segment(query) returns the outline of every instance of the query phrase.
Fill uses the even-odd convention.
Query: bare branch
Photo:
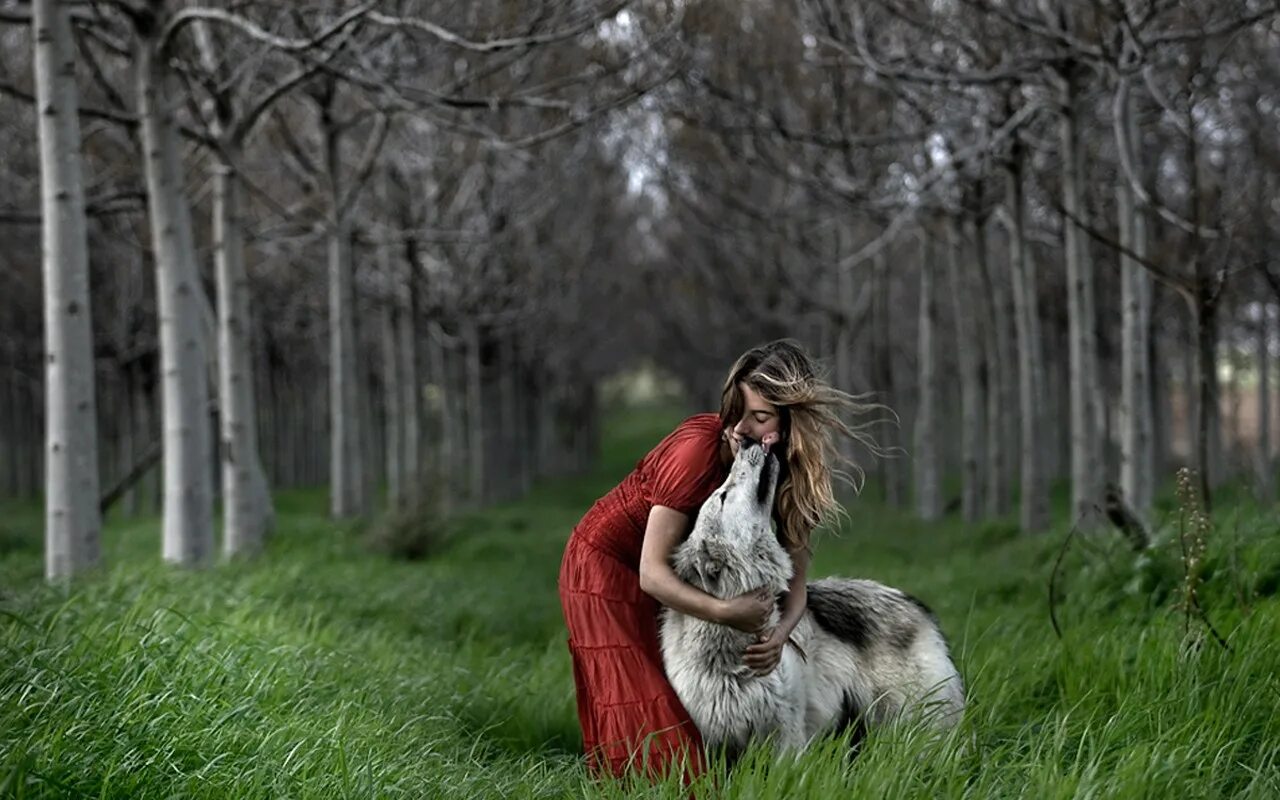
[[[219,9],[205,7],[189,8],[175,13],[159,36],[157,47],[163,51],[169,46],[174,36],[185,26],[199,20],[223,23],[237,28],[251,37],[286,52],[302,52],[316,48],[354,22],[364,16],[376,4],[375,0],[366,3],[353,9],[340,17],[332,24],[310,39],[291,39],[275,35],[263,29],[248,19]]]
[[[599,15],[587,18],[578,24],[563,30],[540,34],[475,41],[470,40],[436,23],[420,18],[391,16],[380,12],[372,12],[368,16],[372,22],[390,27],[424,32],[443,42],[465,50],[476,52],[491,52],[557,42],[573,38],[593,29],[602,21],[612,18],[630,4],[630,0],[621,0],[605,8]]]

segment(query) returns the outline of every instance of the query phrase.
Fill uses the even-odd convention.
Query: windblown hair
[[[774,510],[780,541],[790,549],[808,548],[811,533],[818,526],[836,519],[843,510],[833,494],[833,477],[844,480],[860,492],[865,473],[837,447],[837,434],[862,445],[875,454],[883,454],[865,428],[876,421],[854,425],[850,419],[886,407],[866,401],[866,395],[851,395],[831,386],[814,361],[794,339],[780,339],[755,347],[743,354],[732,367],[722,389],[720,417],[723,428],[736,424],[743,414],[745,400],[740,385],[748,386],[781,411],[780,442],[775,452],[783,456]]]

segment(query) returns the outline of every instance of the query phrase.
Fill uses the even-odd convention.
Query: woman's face
[[[781,434],[782,419],[779,408],[765,400],[754,390],[741,381],[738,386],[744,401],[741,419],[725,431],[732,453],[736,457],[742,438],[749,438],[761,443],[772,444],[777,442]]]

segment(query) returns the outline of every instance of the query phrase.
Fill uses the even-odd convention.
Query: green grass
[[[677,786],[595,784],[582,769],[570,671],[555,585],[562,545],[576,520],[679,417],[650,411],[610,422],[606,456],[592,476],[541,485],[528,499],[460,519],[444,549],[426,562],[404,563],[369,554],[356,527],[329,523],[320,493],[283,493],[279,498],[279,531],[257,561],[190,573],[159,564],[159,520],[110,520],[103,543],[108,568],[64,588],[41,584],[40,509],[11,503],[0,510],[0,797],[439,797],[688,796]],[[1230,641],[1229,653],[1202,636],[1174,608],[1182,576],[1170,503],[1158,548],[1138,559],[1109,534],[1076,538],[1061,561],[1057,610],[1063,639],[1050,626],[1047,584],[1066,531],[1023,537],[1008,520],[969,527],[953,519],[928,525],[866,501],[854,500],[842,534],[820,539],[813,573],[868,576],[903,587],[930,603],[943,623],[969,689],[970,709],[962,729],[939,748],[908,728],[875,733],[851,766],[837,741],[818,744],[795,763],[773,764],[762,750],[697,788],[705,797],[1169,797],[1280,797],[1280,518],[1239,499],[1216,514],[1202,598],[1212,622]]]

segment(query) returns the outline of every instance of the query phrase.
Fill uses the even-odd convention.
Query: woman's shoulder
[[[718,457],[721,431],[718,414],[704,413],[691,416],[683,421],[654,446],[641,463],[652,466],[655,462],[672,459],[687,463],[693,462],[701,466],[710,466],[714,459]]]
[[[637,466],[644,488],[644,497],[649,503],[670,507],[685,513],[695,510],[723,479],[723,466],[720,461],[720,427],[718,415],[713,413],[693,415],[686,419],[656,445]]]
[[[707,412],[693,415],[687,418],[674,429],[671,435],[704,436],[709,435],[714,439],[718,440],[721,428],[718,414]]]

